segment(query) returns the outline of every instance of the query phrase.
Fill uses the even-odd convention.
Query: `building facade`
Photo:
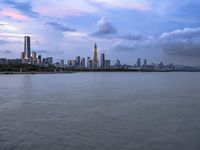
[[[30,37],[29,36],[25,36],[24,39],[24,59],[29,62],[30,62],[31,58],[31,44]]]
[[[98,62],[98,51],[96,42],[94,46],[94,50],[93,63],[93,69],[97,69],[99,65]]]

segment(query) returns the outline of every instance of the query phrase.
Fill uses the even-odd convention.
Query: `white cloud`
[[[180,29],[170,32],[163,33],[160,37],[162,39],[164,39],[177,38],[175,39],[179,38],[183,39],[194,38],[199,37],[200,39],[200,28],[185,28],[182,30]]]

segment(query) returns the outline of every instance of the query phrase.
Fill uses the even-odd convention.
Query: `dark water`
[[[52,75],[0,75],[0,150],[100,150],[200,150],[200,73],[76,73],[74,74]]]

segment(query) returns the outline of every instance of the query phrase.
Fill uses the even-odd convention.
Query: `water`
[[[200,144],[200,73],[77,73],[73,74],[41,75],[0,75],[0,150],[78,150],[178,150],[200,150]]]

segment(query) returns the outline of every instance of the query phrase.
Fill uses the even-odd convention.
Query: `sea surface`
[[[26,75],[0,75],[0,150],[200,150],[200,73],[179,73],[175,72],[163,73],[84,73],[62,74]]]

